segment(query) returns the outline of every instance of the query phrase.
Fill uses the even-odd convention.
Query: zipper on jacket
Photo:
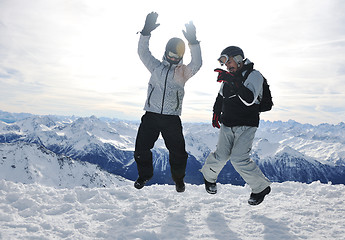
[[[165,78],[164,89],[163,93],[162,102],[161,114],[163,114],[163,110],[165,97],[166,88],[168,75],[171,68],[171,64],[170,64]]]
[[[150,83],[151,88],[152,88],[149,94],[147,102],[147,103],[150,108],[150,102],[151,96],[154,90],[154,86],[153,88],[151,84]]]
[[[176,94],[177,100],[177,105],[175,109],[175,111],[177,111],[179,107],[180,103],[179,98],[179,93],[177,90]]]

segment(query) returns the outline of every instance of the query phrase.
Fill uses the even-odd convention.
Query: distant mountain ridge
[[[20,120],[33,116],[32,114],[26,113],[13,113],[5,112],[1,110],[0,111],[0,121],[2,121],[8,123],[12,123],[17,121]]]
[[[0,143],[6,144],[14,144],[31,143],[42,147],[59,155],[63,155],[73,159],[92,163],[109,172],[134,181],[137,176],[136,166],[133,155],[136,134],[139,123],[120,120],[102,120],[94,116],[84,118],[49,116],[40,116],[32,115],[25,119],[18,120],[13,123],[0,122]],[[280,182],[287,181],[310,182],[314,181],[329,182],[336,184],[345,183],[345,123],[340,123],[336,125],[324,124],[316,126],[308,124],[301,124],[293,121],[283,122],[278,122],[261,121],[257,132],[252,151],[252,157],[258,164],[262,170],[271,180]],[[215,149],[218,138],[218,129],[214,129],[210,124],[194,123],[183,123],[186,142],[186,149],[189,155],[185,179],[187,183],[201,184],[203,179],[199,171],[209,153]],[[160,137],[153,150],[155,172],[153,178],[149,183],[172,184],[168,159],[169,154],[164,145],[164,141]],[[233,168],[231,164],[228,163],[218,177],[219,182],[243,185],[244,181]]]

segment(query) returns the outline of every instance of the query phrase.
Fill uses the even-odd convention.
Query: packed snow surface
[[[185,193],[177,193],[173,185],[157,185],[147,186],[140,190],[135,189],[131,181],[125,181],[111,186],[90,188],[81,187],[59,188],[44,185],[40,183],[23,184],[0,179],[0,238],[5,240],[12,239],[100,239],[118,240],[137,239],[149,240],[164,239],[192,240],[199,239],[217,239],[221,240],[236,239],[247,240],[263,239],[267,240],[300,239],[345,239],[345,185],[331,185],[315,182],[308,184],[294,182],[272,183],[272,191],[261,205],[255,206],[248,205],[247,201],[250,191],[249,186],[218,185],[218,193],[214,195],[207,194],[203,185],[186,185]]]

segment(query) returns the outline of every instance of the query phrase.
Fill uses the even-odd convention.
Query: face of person
[[[236,63],[232,57],[230,57],[228,61],[225,63],[224,63],[227,69],[230,73],[235,73],[239,68],[237,63]]]
[[[220,62],[221,66],[225,65],[228,71],[232,73],[234,73],[240,69],[243,65],[243,63],[238,64],[238,59],[237,60],[236,62],[234,58],[238,58],[240,57],[241,56],[229,57],[226,55],[221,55],[221,57],[217,60]]]
[[[177,64],[181,61],[182,57],[183,56],[180,56],[177,54],[170,51],[166,54],[167,61],[173,64]]]

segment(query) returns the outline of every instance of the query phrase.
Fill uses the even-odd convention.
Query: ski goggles
[[[168,57],[171,58],[179,59],[182,57],[177,54],[170,51],[168,53]]]
[[[229,56],[228,56],[224,54],[222,55],[218,58],[219,63],[220,61],[221,66],[225,65],[229,60]]]
[[[219,63],[220,61],[221,66],[225,65],[230,59],[228,55],[226,55],[224,54],[219,57],[221,58],[218,58]],[[232,57],[234,61],[238,64],[240,64],[243,60],[243,59],[241,55],[236,55],[238,56],[234,56]]]

